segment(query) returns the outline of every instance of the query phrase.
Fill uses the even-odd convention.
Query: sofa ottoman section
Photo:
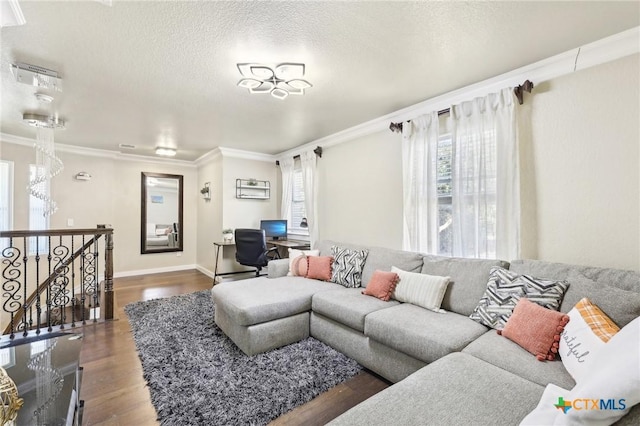
[[[507,338],[497,334],[496,330],[490,330],[464,348],[462,352],[473,356],[545,387],[549,383],[553,383],[565,389],[571,389],[575,386],[575,382],[563,365],[560,359],[553,361],[539,361],[529,352]]]
[[[408,303],[377,311],[366,316],[365,323],[365,335],[378,342],[407,354],[426,363],[430,363],[450,353],[460,351],[475,339],[484,334],[488,329],[465,316],[450,312],[437,313]]]
[[[398,382],[425,366],[425,363],[408,355],[369,339],[361,332],[312,311],[310,321],[310,335],[355,360],[363,366],[392,382]]]
[[[506,371],[466,354],[455,353],[440,359],[415,373],[406,379],[380,392],[333,420],[329,425],[369,426],[376,425],[442,425],[508,426],[517,425],[536,406],[545,388]]]
[[[233,322],[223,309],[217,308],[215,311],[214,319],[216,323],[220,328],[236,345],[240,349],[246,354],[251,356],[284,346],[304,339],[309,337],[309,313],[305,312],[295,315],[258,324],[247,326],[239,325]]]
[[[399,305],[399,302],[392,300],[386,302],[371,296],[361,294],[363,288],[345,289],[339,290],[324,291],[315,294],[312,299],[312,308],[313,312],[334,320],[358,331],[364,332],[365,317],[369,314],[378,310],[387,308]]]
[[[317,292],[344,288],[335,284],[298,277],[282,277],[275,279],[261,277],[247,280],[222,283],[214,286],[211,291],[216,311],[215,322],[247,355],[253,355],[301,340],[309,335],[308,313],[311,309],[311,298]]]

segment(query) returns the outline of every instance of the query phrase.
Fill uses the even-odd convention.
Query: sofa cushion
[[[338,322],[361,332],[364,332],[365,317],[369,314],[376,311],[398,305],[400,304],[395,301],[383,301],[379,299],[361,294],[362,289],[341,289],[339,290],[325,291],[315,294],[312,300],[312,307],[313,311]]]
[[[438,313],[410,304],[405,303],[400,305],[377,311],[366,315],[364,333],[370,338],[425,362],[430,363],[452,352],[460,351],[469,343],[486,332],[487,328],[464,316],[451,312]]]
[[[390,271],[392,266],[396,266],[400,269],[411,272],[420,272],[423,262],[422,255],[417,253],[378,247],[371,247],[342,243],[329,240],[323,240],[316,243],[316,247],[320,250],[320,255],[332,255],[331,251],[331,247],[335,245],[347,248],[361,250],[365,249],[369,251],[362,273],[362,285],[365,286],[370,280],[375,270]]]
[[[451,277],[441,308],[467,316],[471,314],[485,291],[489,277],[489,272],[492,267],[497,266],[508,268],[510,263],[499,260],[469,259],[424,255],[421,272],[426,274]]]
[[[311,298],[317,292],[343,288],[339,285],[300,277],[292,277],[286,276],[275,279],[262,277],[238,281],[225,282],[214,286],[212,290],[212,296],[217,308],[223,309],[233,322],[239,325],[247,326],[261,323],[294,315],[311,309]]]
[[[511,263],[510,269],[518,273],[544,277],[551,279],[567,280],[571,285],[565,294],[560,310],[565,313],[572,309],[582,298],[587,297],[598,306],[621,328],[640,315],[640,273],[626,270],[590,267],[531,260],[516,260]]]
[[[483,426],[517,425],[535,407],[543,392],[544,388],[540,386],[464,353],[454,353],[426,366],[402,381],[380,392],[346,412],[328,424],[335,426],[342,425],[468,425]]]
[[[472,355],[489,363],[543,386],[553,383],[566,389],[571,389],[576,383],[566,370],[560,360],[540,362],[527,351],[508,339],[498,335],[495,330],[490,330],[464,348],[462,352]]]

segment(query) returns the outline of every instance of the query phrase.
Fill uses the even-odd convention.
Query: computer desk
[[[310,248],[310,244],[308,241],[286,240],[267,240],[267,246],[274,246],[278,248],[278,252],[281,258],[288,258],[288,249],[309,250]]]
[[[274,246],[278,248],[278,253],[281,258],[288,258],[288,248],[303,250],[309,250],[310,246],[309,242],[292,240],[267,240],[267,246]],[[244,271],[218,272],[218,265],[220,254],[224,247],[235,246],[235,242],[231,241],[223,241],[221,242],[214,242],[215,250],[214,284],[215,286],[216,278],[220,276],[235,275],[250,272],[255,272],[252,270]]]

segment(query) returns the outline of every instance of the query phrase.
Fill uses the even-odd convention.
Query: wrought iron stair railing
[[[26,231],[0,231],[0,314],[5,334],[12,339],[19,334],[26,338],[32,332],[39,335],[41,331],[61,330],[101,319],[108,320],[113,319],[113,229],[100,225],[93,229]],[[100,251],[104,251],[104,263],[100,262]]]

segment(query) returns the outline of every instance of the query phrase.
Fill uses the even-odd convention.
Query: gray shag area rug
[[[151,396],[161,425],[263,425],[359,373],[363,368],[356,362],[315,339],[311,338],[262,354],[248,357],[214,324],[214,307],[209,290],[189,294],[129,304],[125,307]]]

